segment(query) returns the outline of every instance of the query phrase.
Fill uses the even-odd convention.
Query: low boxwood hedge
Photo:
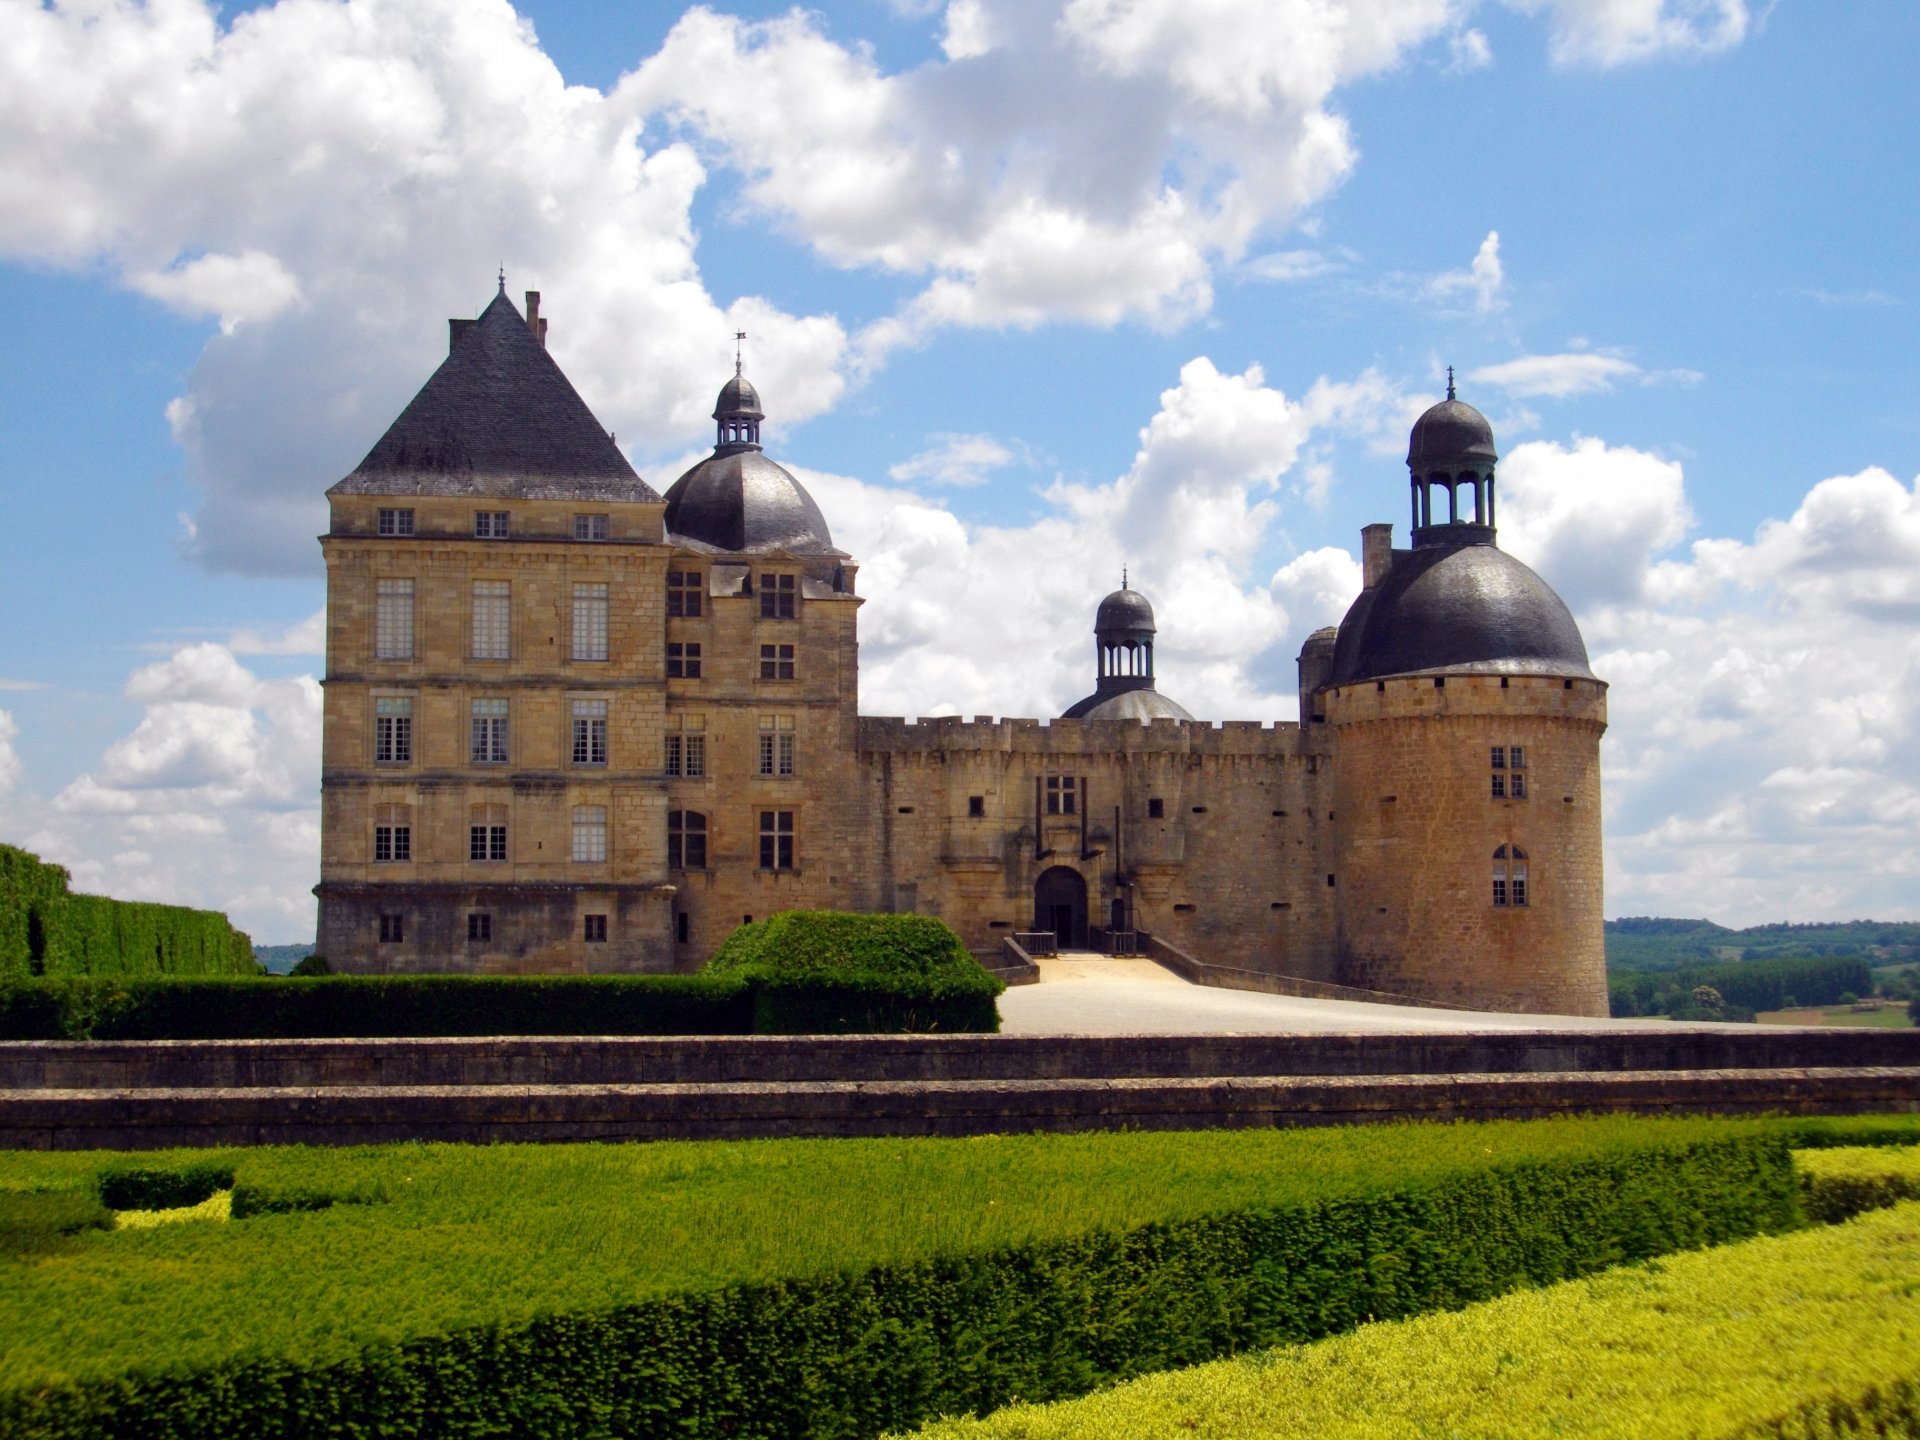
[[[1334,1440],[1370,1440],[1382,1436],[1472,1436],[1484,1440],[1593,1440],[1647,1437],[1772,1437],[1777,1440],[1920,1433],[1920,1207],[1908,1204],[1843,1225],[1673,1257],[1446,1313],[1369,1327],[1312,1345],[1266,1352],[1160,1375],[1068,1403],[1013,1406],[979,1420],[948,1420],[916,1432],[925,1440]]]
[[[1297,1132],[701,1146],[457,1151],[416,1147],[308,1159],[295,1152],[238,1152],[239,1188],[263,1160],[271,1189],[321,1165],[362,1186],[360,1207],[101,1237],[15,1290],[0,1326],[0,1433],[24,1436],[223,1436],[232,1434],[866,1436],[948,1414],[1055,1397],[1257,1346],[1307,1340],[1378,1318],[1453,1307],[1650,1256],[1798,1225],[1797,1185],[1782,1135],[1752,1123],[1602,1121]],[[713,1276],[693,1286],[622,1271],[642,1255],[653,1268]],[[567,1184],[552,1167],[590,1165],[601,1182]],[[617,1232],[595,1223],[601,1201],[619,1204]],[[978,1241],[929,1248],[957,1228]],[[1126,1182],[1142,1171],[1155,1178],[1136,1196]],[[1107,1229],[1089,1216],[1135,1216]]]

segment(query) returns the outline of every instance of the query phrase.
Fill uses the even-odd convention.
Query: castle
[[[1452,394],[1421,416],[1410,435],[1411,549],[1394,549],[1388,524],[1363,531],[1364,588],[1337,629],[1316,631],[1299,654],[1299,723],[1197,721],[1154,686],[1152,605],[1124,586],[1097,608],[1095,691],[1054,721],[872,718],[857,713],[857,568],[802,485],[761,449],[759,395],[737,371],[719,393],[715,450],[661,495],[640,478],[547,353],[537,291],[516,309],[503,288],[477,319],[450,321],[449,355],[357,468],[330,489],[319,947],[339,971],[611,972],[695,969],[740,922],[790,908],[910,911],[940,916],[983,956],[1015,932],[1046,931],[1073,945],[1108,931],[1147,931],[1215,964],[1483,1008],[1605,1015],[1599,754],[1607,701],[1568,609],[1538,576],[1495,545],[1495,440],[1486,419]]]

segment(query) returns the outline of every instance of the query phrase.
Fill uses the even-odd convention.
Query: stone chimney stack
[[[1388,574],[1393,564],[1392,543],[1392,524],[1376,523],[1363,527],[1362,535],[1363,589],[1374,589]]]
[[[456,350],[461,340],[475,322],[471,319],[459,318],[449,318],[449,354]]]
[[[528,326],[544,349],[547,333],[547,321],[539,315],[540,301],[540,292],[531,290],[526,292],[526,317]]]

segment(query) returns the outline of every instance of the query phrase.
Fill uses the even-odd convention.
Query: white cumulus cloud
[[[993,471],[1004,468],[1016,460],[1016,452],[990,435],[980,434],[943,434],[929,437],[936,442],[932,447],[890,467],[889,474],[894,480],[909,484],[920,482],[949,486],[969,487],[984,483]]]
[[[1550,51],[1556,63],[1604,68],[1669,56],[1696,57],[1719,52],[1741,43],[1752,20],[1745,0],[1507,0],[1510,5],[1526,13],[1547,12],[1550,22]]]

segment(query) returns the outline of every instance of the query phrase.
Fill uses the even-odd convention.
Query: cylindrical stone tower
[[[1606,685],[1591,674],[1583,641],[1567,608],[1540,577],[1494,544],[1494,437],[1483,415],[1453,397],[1423,414],[1411,433],[1414,548],[1370,553],[1365,587],[1340,625],[1331,674],[1317,700],[1333,736],[1336,869],[1328,874],[1336,916],[1338,976],[1345,983],[1475,1008],[1598,1016],[1607,1014],[1603,923],[1599,742],[1606,725]]]

